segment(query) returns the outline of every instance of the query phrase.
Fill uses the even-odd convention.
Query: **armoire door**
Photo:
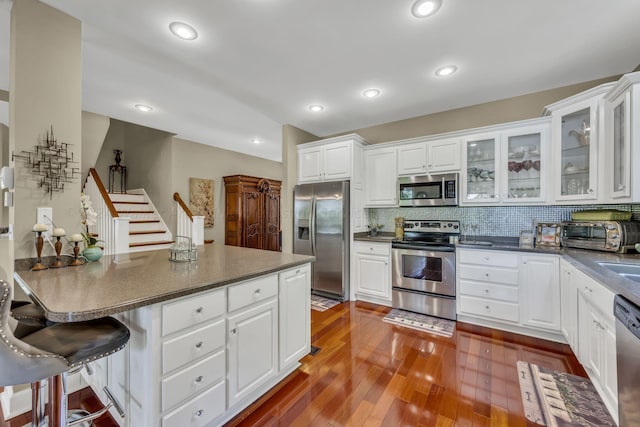
[[[264,228],[263,221],[264,195],[256,191],[243,191],[242,215],[243,221],[243,238],[242,247],[263,249],[263,238]]]
[[[279,234],[280,228],[280,194],[271,192],[263,194],[265,203],[264,214],[264,226],[265,224],[263,249],[275,251],[280,251],[280,238]]]

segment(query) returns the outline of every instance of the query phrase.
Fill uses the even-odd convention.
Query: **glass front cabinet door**
[[[597,198],[597,111],[598,99],[591,99],[552,112],[552,139],[554,143],[554,172],[555,199],[559,201],[572,201],[593,200]]]
[[[461,202],[467,203],[490,204],[499,203],[499,198],[498,185],[499,181],[498,158],[499,134],[486,134],[466,137],[464,140],[463,151],[463,161],[464,167],[461,174],[462,186]]]
[[[544,125],[529,126],[508,131],[502,134],[502,145],[503,149],[502,162],[502,203],[538,203],[546,201],[547,170],[549,170],[547,148],[548,150],[549,127],[548,123]]]

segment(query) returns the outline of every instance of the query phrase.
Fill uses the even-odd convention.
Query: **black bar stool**
[[[109,317],[84,322],[64,323],[54,323],[17,338],[13,331],[19,326],[17,321],[10,316],[12,293],[12,288],[8,283],[0,280],[0,386],[11,386],[30,382],[35,395],[35,385],[48,378],[49,390],[49,398],[48,427],[67,427],[67,402],[66,375],[68,371],[84,364],[110,355],[124,348],[129,339],[130,332],[121,322]],[[33,402],[33,415],[32,424],[38,426],[42,422],[39,402]],[[95,419],[94,415],[89,415],[86,420]],[[85,421],[81,419],[73,423]]]

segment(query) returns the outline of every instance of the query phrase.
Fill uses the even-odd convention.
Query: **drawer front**
[[[225,313],[225,289],[219,290],[190,297],[173,303],[163,304],[162,309],[162,335],[165,336],[172,333],[218,317]]]
[[[512,270],[478,265],[460,265],[459,270],[460,278],[480,281],[513,285],[518,285],[519,281],[519,271],[516,269]]]
[[[268,299],[276,296],[278,288],[278,275],[270,276],[249,281],[238,285],[228,287],[228,308],[230,312]]]
[[[586,299],[603,314],[607,317],[609,321],[613,321],[614,317],[613,310],[613,302],[615,294],[593,279],[587,276],[583,272],[578,272],[571,281],[575,280],[576,285],[580,292],[582,292]]]
[[[359,241],[355,243],[355,248],[357,253],[362,254],[367,254],[378,255],[389,256],[391,252],[391,244],[381,243],[365,242]]]
[[[508,253],[497,251],[485,251],[472,249],[458,250],[459,258],[459,262],[464,263],[503,267],[517,268],[519,264],[519,254]]]
[[[214,355],[168,377],[163,380],[161,385],[162,393],[162,411],[166,411],[182,401],[224,380],[226,375],[225,354],[223,350]]]
[[[167,341],[162,344],[162,368],[163,374],[167,373],[217,350],[224,348],[226,344],[225,319]]]
[[[518,292],[518,287],[504,286],[470,281],[464,280],[460,280],[460,293],[466,295],[474,296],[494,300],[499,300],[516,303],[519,303]]]
[[[222,382],[206,391],[197,398],[174,411],[168,414],[162,418],[162,427],[202,427],[208,424],[225,411],[225,383]]]
[[[482,299],[463,295],[464,296],[459,296],[461,313],[462,312],[469,314],[492,318],[492,319],[513,322],[517,322],[519,318],[518,304],[506,302]]]

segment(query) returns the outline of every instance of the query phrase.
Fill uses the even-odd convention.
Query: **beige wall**
[[[452,110],[412,118],[345,132],[339,134],[357,133],[372,144],[461,130],[533,118],[540,117],[545,106],[606,82],[616,81],[621,76],[614,76],[606,78],[530,94]]]
[[[110,120],[108,117],[93,113],[82,111],[82,158],[81,167],[83,180],[87,176],[89,168],[93,167],[96,163],[100,153],[110,125]]]
[[[283,184],[282,188],[281,207],[282,252],[293,252],[293,189],[297,183],[297,145],[302,143],[314,141],[320,139],[316,136],[293,126],[288,124],[283,126],[282,133]]]
[[[173,146],[172,168],[173,184],[169,197],[175,192],[178,192],[184,201],[189,204],[189,177],[214,180],[214,228],[205,228],[205,239],[214,239],[216,243],[224,244],[224,183],[222,177],[239,174],[282,180],[282,163],[256,157],[232,151],[217,148],[174,137]],[[175,229],[175,214],[172,218],[172,228]]]
[[[11,42],[10,63],[9,135],[10,151],[18,153],[24,150],[32,151],[42,140],[51,125],[59,141],[69,143],[76,159],[81,159],[81,25],[79,21],[35,0],[15,0],[12,7],[10,37]],[[54,193],[51,197],[38,187],[37,179],[28,172],[21,161],[16,160],[16,171],[15,207],[9,210],[10,221],[15,224],[14,252],[17,259],[35,256],[34,239],[32,227],[36,220],[36,207],[41,206],[53,207],[53,218],[57,225],[66,229],[68,234],[80,231],[80,176],[73,183],[65,184],[64,193]],[[44,255],[54,254],[53,250],[47,246]]]

